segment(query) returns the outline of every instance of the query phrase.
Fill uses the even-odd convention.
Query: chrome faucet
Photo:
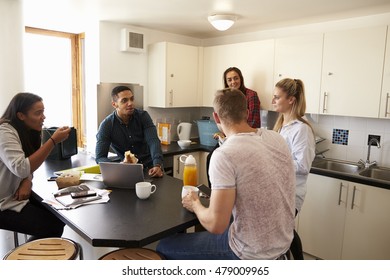
[[[367,158],[365,162],[365,167],[367,168],[371,166],[376,164],[376,161],[370,162],[370,158],[371,144],[374,143],[376,144],[377,148],[381,148],[379,141],[375,138],[371,138],[368,143],[368,144]],[[359,163],[363,161],[364,160],[360,160]]]

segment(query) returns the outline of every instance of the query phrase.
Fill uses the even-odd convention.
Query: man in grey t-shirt
[[[284,139],[277,132],[251,128],[247,123],[247,112],[245,96],[238,90],[232,89],[225,89],[217,92],[214,101],[214,118],[220,129],[226,135],[226,139],[221,147],[215,150],[211,158],[209,172],[212,189],[209,207],[204,207],[193,192],[182,199],[183,205],[186,209],[195,213],[202,225],[207,231],[190,234],[179,234],[162,240],[156,249],[168,259],[280,259],[284,257],[290,246],[293,236],[295,212],[295,172],[290,152]]]

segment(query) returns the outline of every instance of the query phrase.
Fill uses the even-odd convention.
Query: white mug
[[[184,185],[186,186],[183,186],[182,190],[182,194],[181,195],[183,199],[188,193],[192,191],[192,192],[196,192],[197,194],[199,193],[199,189],[197,187],[188,185]]]
[[[149,182],[139,182],[137,183],[136,184],[136,194],[138,198],[143,199],[147,199],[150,195],[156,191],[156,185],[153,185]]]

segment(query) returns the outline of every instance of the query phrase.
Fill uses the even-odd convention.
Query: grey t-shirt
[[[236,255],[242,259],[275,259],[284,253],[289,249],[293,236],[295,212],[295,171],[292,160],[291,154],[285,141],[282,136],[276,132],[262,129],[258,129],[257,133],[242,133],[230,136],[226,140],[221,147],[215,150],[211,158],[209,173],[212,189],[236,189],[236,199],[233,211],[233,220],[229,232],[229,245]]]

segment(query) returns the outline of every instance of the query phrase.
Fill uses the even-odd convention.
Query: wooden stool
[[[108,253],[99,258],[99,260],[160,260],[164,259],[161,255],[154,251],[150,249],[144,248],[126,248],[124,249],[119,249]]]
[[[80,245],[73,241],[65,238],[45,238],[28,242],[12,250],[5,255],[3,259],[6,260],[74,260],[78,255],[81,260],[83,258],[82,253],[82,249]]]

